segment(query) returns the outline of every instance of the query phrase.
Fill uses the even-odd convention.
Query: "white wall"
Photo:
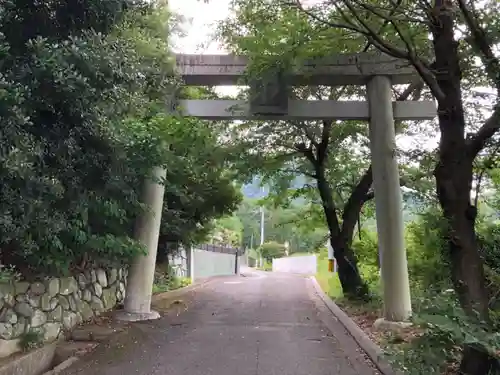
[[[301,256],[293,257],[277,258],[273,260],[272,268],[273,272],[281,272],[303,274],[311,275],[316,274],[317,270],[317,259],[316,255],[311,255],[307,256]]]
[[[235,275],[236,266],[236,258],[235,254],[223,253],[209,251],[197,249],[193,249],[192,266],[193,273],[192,278],[197,279],[215,276]]]

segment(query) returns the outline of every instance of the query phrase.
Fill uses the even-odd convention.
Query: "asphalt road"
[[[158,321],[135,324],[127,334],[117,338],[107,347],[102,347],[62,374],[99,375],[334,375],[373,375],[378,373],[353,340],[331,314],[316,294],[310,280],[299,276],[276,274],[246,270],[245,276],[223,278],[215,280],[181,298],[179,306],[186,306],[177,311],[171,310]]]

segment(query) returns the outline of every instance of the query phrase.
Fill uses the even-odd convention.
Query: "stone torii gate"
[[[275,72],[258,81],[250,84],[253,94],[249,102],[229,100],[179,100],[178,104],[183,115],[212,120],[246,119],[251,120],[368,120],[375,197],[377,228],[380,252],[384,301],[384,316],[379,322],[406,322],[411,314],[411,303],[404,235],[404,227],[402,213],[402,201],[396,152],[394,120],[429,120],[436,116],[435,102],[423,101],[392,101],[392,85],[412,83],[419,77],[408,62],[380,54],[362,53],[350,55],[341,55],[311,62],[295,67],[288,72]],[[137,237],[148,246],[149,254],[138,258],[130,269],[125,311],[129,320],[150,319],[158,315],[150,310],[151,292],[163,197],[163,186],[148,182],[145,188],[144,201],[152,207],[156,218],[150,215],[138,224]],[[176,56],[177,68],[186,85],[205,86],[239,85],[249,62],[245,57],[229,55],[181,55]],[[367,85],[367,101],[329,101],[290,100],[287,95],[287,86],[319,85],[326,86]],[[156,174],[161,178],[165,171],[157,169]]]

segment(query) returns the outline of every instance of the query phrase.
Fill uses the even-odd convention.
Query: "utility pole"
[[[265,215],[264,208],[261,204],[260,209],[261,218],[260,221],[260,243],[261,249],[264,242],[264,235]],[[259,251],[260,258],[259,261],[260,267],[263,267],[263,260],[262,255]],[[263,195],[264,197],[265,191],[264,186],[261,186],[262,197]]]
[[[260,242],[261,248],[264,243],[264,221],[265,219],[264,208],[262,205],[260,208],[261,215],[260,232]],[[263,267],[263,263],[262,254],[260,254],[260,267]]]
[[[250,249],[253,249],[253,245],[254,233],[252,232],[250,240]],[[246,265],[249,266],[250,266],[249,259],[249,251],[246,251]]]
[[[261,214],[260,231],[260,245],[262,246],[264,243],[264,222],[265,218],[264,209],[261,205],[260,210]]]

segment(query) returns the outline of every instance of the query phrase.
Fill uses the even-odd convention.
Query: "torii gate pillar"
[[[389,77],[381,76],[376,76],[371,78],[367,85],[367,92],[370,115],[369,127],[373,176],[373,185],[375,194],[376,216],[379,249],[384,302],[384,318],[378,321],[376,325],[381,326],[386,322],[406,322],[411,316],[411,302],[407,261],[404,240],[404,225],[402,213],[402,199],[396,150],[394,119],[391,95],[391,81]]]
[[[165,188],[164,181],[166,174],[166,169],[159,167],[154,167],[151,176],[145,180],[142,195],[142,203],[148,206],[148,210],[141,214],[137,219],[134,238],[147,247],[147,254],[143,255],[137,255],[130,266],[125,299],[124,304],[124,310],[118,313],[117,318],[126,321],[138,321],[158,319],[160,316],[158,312],[151,310],[152,293],[158,243],[160,231],[163,202]]]

